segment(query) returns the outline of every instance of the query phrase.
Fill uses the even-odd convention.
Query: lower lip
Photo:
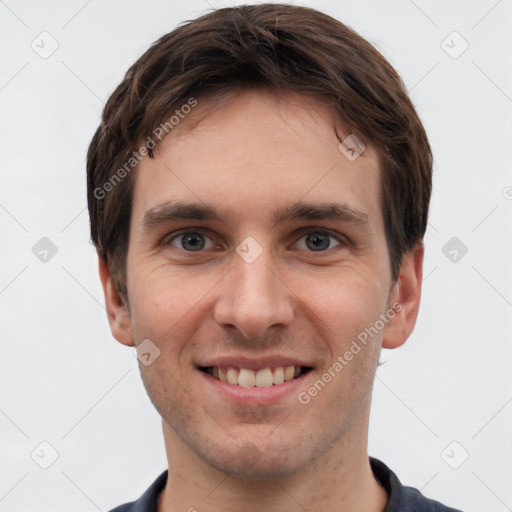
[[[214,387],[217,394],[238,405],[270,405],[278,402],[291,395],[297,396],[302,386],[303,388],[305,378],[308,377],[311,371],[296,378],[290,381],[286,381],[281,384],[267,387],[244,387],[223,382],[200,370],[197,370],[202,376],[206,383]]]

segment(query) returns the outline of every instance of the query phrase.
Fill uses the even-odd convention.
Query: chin
[[[243,480],[262,481],[267,481],[271,479],[281,479],[292,475],[302,470],[315,459],[314,454],[309,452],[308,444],[300,441],[286,443],[284,439],[254,439],[249,442],[245,436],[243,442],[239,438],[223,445],[197,447],[201,453],[200,457],[217,470],[234,478]]]
[[[284,457],[282,458],[275,456],[271,459],[261,456],[258,461],[240,459],[236,460],[220,460],[216,459],[213,464],[215,468],[223,473],[228,474],[233,478],[252,481],[267,481],[271,479],[280,479],[285,478],[295,473],[301,469],[301,465]]]

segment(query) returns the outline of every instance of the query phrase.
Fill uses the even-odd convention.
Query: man
[[[112,334],[121,344],[136,346],[143,383],[161,417],[169,467],[137,502],[117,507],[116,511],[278,511],[454,511],[404,486],[383,463],[367,456],[367,441],[372,385],[381,349],[402,346],[414,328],[421,296],[423,246],[431,189],[432,158],[426,134],[396,72],[370,44],[339,22],[315,10],[287,5],[264,4],[217,10],[179,27],[156,42],[129,70],[107,104],[88,153],[88,195],[92,237],[99,254],[99,267]]]

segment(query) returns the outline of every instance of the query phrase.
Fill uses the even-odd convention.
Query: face
[[[333,448],[343,450],[367,428],[372,383],[383,339],[404,341],[412,327],[404,321],[404,309],[390,317],[389,307],[401,297],[401,281],[392,284],[381,207],[378,155],[370,145],[352,162],[339,150],[335,127],[341,139],[349,135],[330,109],[317,99],[291,94],[280,97],[261,91],[246,91],[189,127],[185,118],[160,145],[153,159],[145,158],[138,167],[135,179],[127,268],[128,309],[109,304],[114,335],[123,343],[150,347],[152,364],[140,364],[141,374],[149,396],[162,417],[168,452],[185,453],[213,468],[251,478],[290,475],[324,458]],[[412,271],[418,277],[418,257]],[[108,272],[103,270],[103,283],[108,283]],[[195,110],[200,116],[201,100]]]

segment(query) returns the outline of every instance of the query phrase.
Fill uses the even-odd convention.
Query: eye
[[[166,243],[178,249],[187,251],[188,252],[195,252],[200,251],[203,249],[209,249],[213,248],[214,244],[213,240],[202,233],[195,231],[188,231],[174,236]]]
[[[305,250],[317,252],[321,252],[341,245],[341,241],[332,234],[326,231],[316,230],[308,233],[304,236],[300,238],[296,245],[299,250]],[[334,244],[331,242],[334,241]]]
[[[188,252],[199,252],[205,249],[214,249],[215,243],[210,237],[199,231],[186,231],[171,236],[163,241],[164,245],[170,245],[176,249]],[[298,240],[294,245],[299,250],[304,250],[310,252],[324,252],[344,244],[341,238],[325,230],[315,230],[307,233]]]

